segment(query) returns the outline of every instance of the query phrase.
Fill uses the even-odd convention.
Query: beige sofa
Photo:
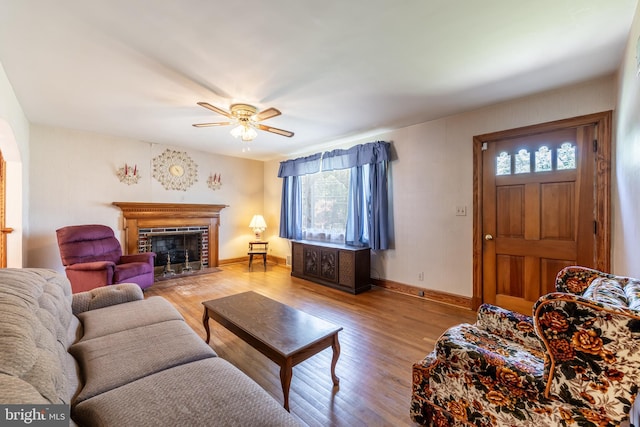
[[[170,303],[159,297],[144,298],[139,286],[131,284],[115,285],[73,295],[68,280],[62,275],[49,269],[0,269],[0,404],[69,404],[73,424],[92,426],[293,426],[299,424],[279,403],[242,372],[221,358],[192,330]]]

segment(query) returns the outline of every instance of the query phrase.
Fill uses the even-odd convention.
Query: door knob
[[[487,241],[493,240],[493,236],[490,234],[486,234],[484,238],[485,238],[486,242]]]

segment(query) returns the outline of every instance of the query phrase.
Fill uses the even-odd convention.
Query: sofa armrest
[[[122,255],[120,259],[120,263],[141,262],[148,262],[153,265],[154,260],[156,256],[156,254],[152,252],[142,252],[142,253],[127,255]]]
[[[121,284],[113,285],[97,288],[89,291],[73,294],[72,309],[74,315],[87,311],[101,308],[123,303],[145,299],[142,290],[137,284],[131,283],[125,283]]]
[[[637,349],[640,345],[640,313],[624,307],[618,307],[601,303],[578,296],[565,293],[550,293],[540,298],[534,306],[534,323],[546,349],[544,376],[546,397],[554,396],[567,403],[586,408],[593,406],[594,402],[607,402],[607,410],[619,414],[628,413],[635,398],[640,377],[640,360]]]
[[[113,271],[115,268],[115,263],[110,261],[95,261],[93,262],[79,263],[73,264],[66,266],[66,270],[77,271],[98,271],[107,269],[111,268]]]
[[[489,304],[482,304],[478,310],[476,323],[476,327],[509,340],[514,341],[526,347],[532,348],[540,351],[544,350],[541,340],[536,334],[532,318],[531,317]]]
[[[615,278],[616,276],[596,270],[579,266],[570,266],[564,268],[557,274],[555,283],[556,291],[566,293],[577,295],[582,295],[594,279],[599,278]]]

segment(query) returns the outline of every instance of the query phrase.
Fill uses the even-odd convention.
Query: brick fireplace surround
[[[160,228],[208,227],[208,267],[215,267],[219,266],[218,247],[218,232],[220,221],[220,211],[228,205],[196,204],[162,203],[119,202],[112,203],[123,211],[125,238],[125,254],[134,254],[139,252],[139,229]]]

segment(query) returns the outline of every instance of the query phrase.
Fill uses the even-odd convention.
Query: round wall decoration
[[[167,190],[179,190],[186,191],[197,179],[197,164],[191,159],[187,153],[168,149],[161,154],[153,159],[153,177],[159,181]]]

